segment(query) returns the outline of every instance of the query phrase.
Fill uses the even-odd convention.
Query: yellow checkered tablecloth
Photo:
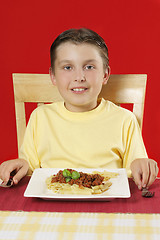
[[[71,213],[49,212],[18,212],[0,211],[0,240],[73,240],[118,240],[122,240],[160,240],[160,214],[142,214],[102,213]]]

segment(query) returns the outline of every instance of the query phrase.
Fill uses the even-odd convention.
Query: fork
[[[152,192],[150,191],[146,188],[142,188],[142,197],[150,198],[154,196],[155,192]]]
[[[6,187],[4,188],[8,187],[11,187],[13,184],[13,180],[14,179],[10,178],[7,183],[4,183],[4,181],[1,181],[0,186],[1,187]]]
[[[16,172],[14,169],[10,174],[10,177],[7,183],[6,183],[2,180],[0,178],[0,187],[10,187],[14,184],[13,180],[13,176],[17,173]]]

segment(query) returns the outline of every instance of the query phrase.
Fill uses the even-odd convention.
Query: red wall
[[[0,94],[1,112],[0,125],[1,131],[0,144],[1,148],[0,163],[1,161],[17,157],[16,131],[14,105],[13,90],[11,74],[14,72],[29,73],[48,73],[49,66],[50,62],[49,57],[49,49],[52,42],[57,35],[68,28],[79,27],[88,27],[98,32],[106,41],[109,48],[111,69],[113,74],[124,73],[148,73],[148,79],[146,97],[144,118],[143,133],[144,141],[150,158],[157,160],[160,164],[160,149],[159,145],[160,125],[159,123],[160,117],[159,97],[160,93],[160,23],[160,0],[118,0],[90,1],[82,0],[78,2],[74,0],[63,0],[59,1],[49,0],[42,1],[36,0],[20,1],[22,0],[6,0],[1,4],[0,15],[1,30],[0,45]]]

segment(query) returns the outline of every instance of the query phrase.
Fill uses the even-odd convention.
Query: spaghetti
[[[72,169],[64,169],[66,170],[61,170],[56,174],[53,175],[46,179],[47,188],[51,190],[55,193],[64,194],[79,194],[83,195],[100,194],[108,190],[109,188],[112,184],[109,180],[111,177],[115,177],[119,174],[105,171],[101,172],[96,172],[96,171],[91,174],[80,172],[78,172]],[[80,177],[73,179],[72,176],[74,176],[76,175]],[[67,171],[68,175],[65,175]]]

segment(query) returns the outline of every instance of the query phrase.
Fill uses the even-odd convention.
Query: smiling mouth
[[[71,89],[73,92],[83,92],[87,90],[87,88],[75,88]]]

